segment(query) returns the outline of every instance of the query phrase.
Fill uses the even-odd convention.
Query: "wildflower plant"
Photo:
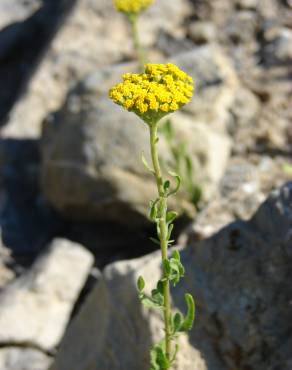
[[[135,50],[137,54],[140,69],[143,70],[145,62],[145,51],[142,47],[140,41],[138,29],[137,25],[140,14],[153,3],[154,0],[113,0],[114,5],[117,10],[125,14],[130,24],[131,28],[132,37]]]
[[[184,317],[180,312],[172,313],[171,309],[170,286],[175,286],[184,275],[185,271],[181,261],[179,252],[175,250],[169,255],[168,247],[175,241],[171,239],[175,219],[179,215],[174,211],[167,209],[167,198],[176,194],[179,189],[181,181],[179,174],[170,171],[169,175],[175,179],[176,184],[173,189],[169,180],[163,178],[160,165],[157,145],[159,141],[158,134],[158,122],[165,116],[179,109],[191,100],[193,89],[193,82],[192,78],[173,64],[146,64],[144,73],[136,74],[127,73],[123,75],[123,81],[114,86],[109,92],[109,97],[117,104],[139,116],[147,125],[149,129],[152,166],[149,165],[142,154],[142,160],[145,166],[153,175],[156,181],[158,194],[156,198],[150,201],[150,218],[156,224],[157,238],[151,239],[161,247],[162,267],[162,275],[149,297],[144,291],[145,283],[143,277],[139,277],[137,284],[140,299],[145,306],[160,309],[164,320],[164,337],[160,343],[154,345],[150,354],[150,370],[166,370],[171,368],[175,361],[178,348],[176,340],[179,333],[189,331],[193,325],[195,310],[194,301],[191,295],[186,292],[185,299],[187,306],[187,312]]]

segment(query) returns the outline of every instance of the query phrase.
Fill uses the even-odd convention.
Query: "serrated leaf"
[[[193,298],[190,294],[186,293],[185,295],[185,299],[187,306],[187,313],[182,324],[181,323],[181,327],[180,331],[188,331],[192,329],[193,324],[195,317],[195,303]]]
[[[145,286],[145,282],[142,276],[139,276],[138,280],[137,281],[137,287],[140,293],[141,292],[144,290]]]
[[[149,172],[154,173],[153,169],[151,168],[146,159],[143,152],[142,151],[141,158],[142,162],[145,167]]]
[[[167,212],[166,218],[166,222],[167,224],[171,223],[177,218],[178,214],[178,213],[174,211],[171,211]]]

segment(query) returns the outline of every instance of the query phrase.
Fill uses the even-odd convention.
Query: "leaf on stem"
[[[153,174],[154,174],[154,170],[151,168],[146,159],[144,155],[144,152],[142,152],[141,157],[142,162],[144,166],[147,170]]]
[[[145,282],[142,276],[139,276],[137,282],[137,287],[140,293],[144,290],[145,286]]]
[[[153,237],[150,237],[150,240],[154,243],[160,246],[160,241],[157,239]]]
[[[158,212],[158,209],[157,204],[159,200],[159,198],[158,198],[153,201],[151,200],[149,204],[149,207],[150,211],[149,216],[152,221],[156,221]]]
[[[172,225],[171,223],[168,227],[168,233],[167,238],[169,244],[170,240],[170,239],[172,231],[174,227],[173,223]]]
[[[166,370],[170,368],[171,364],[169,360],[167,358],[164,348],[163,341],[162,343],[155,345],[151,350],[150,354],[151,362],[151,366],[150,370]]]
[[[178,216],[178,213],[174,211],[169,211],[168,213],[167,211],[166,219],[166,223],[169,224],[173,222]]]
[[[188,331],[192,329],[193,324],[195,317],[195,303],[193,298],[190,294],[186,293],[185,295],[185,299],[187,306],[187,313],[182,324],[181,325],[180,331]]]
[[[173,190],[168,193],[168,197],[169,196],[176,194],[180,187],[181,183],[181,177],[176,173],[172,171],[168,171],[169,175],[175,178],[176,180],[176,186]]]

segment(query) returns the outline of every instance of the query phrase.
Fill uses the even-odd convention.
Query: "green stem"
[[[167,237],[168,231],[168,227],[166,222],[167,208],[167,200],[164,189],[163,184],[163,178],[162,178],[157,149],[157,145],[158,140],[157,133],[157,122],[152,122],[154,123],[149,124],[150,130],[150,136],[151,154],[153,165],[157,186],[159,197],[159,223],[160,235],[159,237],[160,241],[162,261],[167,260],[168,244]],[[164,310],[165,339],[166,355],[169,360],[171,357],[171,330],[170,323],[171,313],[170,294],[170,290],[169,281],[165,275],[165,271],[162,276],[166,279],[163,280]]]
[[[131,27],[132,36],[135,50],[137,55],[139,65],[139,69],[140,69],[142,73],[144,71],[145,57],[145,53],[142,47],[140,42],[138,29],[137,27],[138,15],[134,14],[129,14],[128,17]]]

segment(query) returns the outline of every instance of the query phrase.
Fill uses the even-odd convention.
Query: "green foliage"
[[[167,359],[167,357],[165,353],[165,348],[164,341],[162,341],[162,342],[156,345],[151,349],[150,356],[150,366],[151,364],[150,370],[165,370],[169,369],[171,365],[171,361]]]
[[[179,178],[179,184],[180,180],[184,189],[187,193],[191,202],[198,208],[199,207],[199,203],[202,197],[202,189],[200,185],[195,182],[195,176],[194,165],[191,156],[187,152],[187,146],[185,142],[177,142],[176,138],[176,134],[172,124],[170,120],[167,120],[160,128],[160,132],[164,137],[170,149],[171,155],[171,161],[170,166],[175,169],[176,173],[170,172],[169,175]],[[172,194],[176,193],[179,187],[179,186]]]
[[[193,298],[189,293],[185,294],[185,299],[187,307],[187,312],[185,316],[178,312],[172,315],[171,311],[169,295],[169,289],[170,285],[175,287],[184,276],[185,270],[181,260],[179,251],[174,250],[170,257],[168,254],[168,247],[175,241],[170,239],[174,225],[173,223],[178,216],[178,213],[172,210],[167,211],[167,198],[176,194],[180,187],[181,183],[181,175],[178,171],[169,173],[175,180],[174,187],[171,180],[163,180],[161,176],[156,145],[158,141],[156,134],[157,126],[150,127],[151,133],[151,152],[154,171],[149,165],[142,154],[142,161],[146,169],[154,175],[157,183],[158,197],[150,201],[149,208],[149,217],[156,225],[157,237],[150,237],[152,241],[161,247],[162,255],[162,276],[157,283],[155,289],[152,290],[150,295],[144,292],[145,284],[143,277],[138,277],[137,286],[140,300],[145,307],[153,309],[159,309],[164,319],[165,327],[165,339],[152,347],[150,355],[151,370],[167,370],[171,368],[176,358],[178,347],[176,342],[173,349],[170,343],[175,342],[180,333],[189,331],[192,328],[195,314],[195,307]],[[185,153],[184,156],[178,157],[178,161],[184,160],[185,164],[186,173],[190,181],[193,176],[193,167],[190,159]],[[173,135],[171,125],[167,124],[165,130],[166,139],[172,140]],[[194,199],[200,199],[199,192]],[[193,187],[192,189],[194,197],[195,191]]]

